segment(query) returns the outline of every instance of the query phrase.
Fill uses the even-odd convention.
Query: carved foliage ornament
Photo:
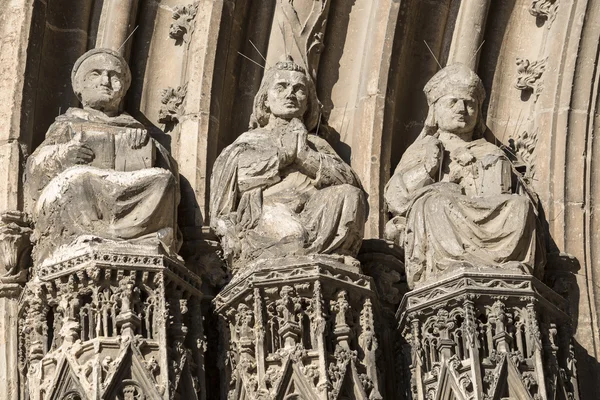
[[[527,171],[524,177],[527,180],[532,180],[535,175],[536,157],[536,148],[538,141],[538,131],[536,130],[531,133],[524,131],[518,136],[516,140],[512,140],[512,149],[517,156],[524,162],[527,167]]]
[[[170,27],[169,36],[176,41],[176,44],[189,43],[194,29],[194,21],[198,8],[198,2],[183,6],[178,6],[173,9],[173,22]]]
[[[517,68],[517,81],[515,85],[516,88],[524,92],[533,92],[537,99],[542,90],[542,83],[541,78],[546,68],[547,59],[544,59],[532,62],[526,59],[517,58],[516,62]]]
[[[529,9],[530,14],[538,18],[543,20],[547,20],[551,23],[555,18],[557,13],[558,5],[558,0],[533,0]]]
[[[30,237],[32,230],[27,215],[19,211],[8,211],[0,214],[0,283],[5,282],[16,282],[24,278],[25,270],[26,265],[29,259],[28,255],[31,249]]]
[[[170,87],[161,91],[161,103],[163,104],[159,110],[159,122],[169,125],[178,122],[183,111],[183,105],[187,91],[187,84],[176,88]]]

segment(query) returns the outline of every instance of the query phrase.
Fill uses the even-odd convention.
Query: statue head
[[[319,116],[320,104],[317,99],[315,85],[304,69],[290,58],[280,62],[266,71],[254,101],[253,113],[250,119],[250,129],[267,126],[271,115],[288,120],[295,118],[301,118],[309,131],[316,127]]]
[[[113,50],[101,48],[91,50],[82,55],[75,63],[71,75],[73,90],[84,107],[99,110],[109,114],[117,113],[121,102],[131,83],[131,73],[128,64],[120,54]]]
[[[433,135],[439,130],[444,130],[470,140],[483,137],[486,129],[481,110],[486,94],[481,79],[468,67],[462,64],[456,63],[447,66],[435,74],[425,86],[424,91],[428,101],[429,111],[421,136],[428,135]]]

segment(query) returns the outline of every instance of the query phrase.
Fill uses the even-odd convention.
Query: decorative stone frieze
[[[203,341],[202,318],[199,306],[201,280],[185,268],[180,260],[155,252],[150,249],[126,245],[101,245],[88,247],[84,257],[68,255],[55,266],[50,266],[51,274],[37,274],[27,285],[21,301],[20,345],[19,354],[21,377],[27,388],[31,399],[62,398],[68,394],[86,399],[99,398],[124,398],[137,393],[138,398],[171,398],[176,394],[185,398],[199,398],[202,390]]]

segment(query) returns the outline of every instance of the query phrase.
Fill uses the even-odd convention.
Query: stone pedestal
[[[579,399],[575,362],[571,344],[572,334],[566,301],[538,280],[530,275],[511,274],[496,270],[481,272],[459,271],[454,275],[412,291],[405,296],[396,316],[406,342],[406,354],[412,354],[404,372],[412,377],[409,396],[414,400],[435,399],[567,399]]]
[[[286,399],[291,398],[314,399],[350,398],[357,399],[381,399],[379,377],[375,357],[378,352],[377,328],[381,320],[371,279],[361,273],[357,263],[352,265],[343,264],[342,259],[323,256],[309,257],[293,257],[257,262],[239,272],[214,301],[217,312],[220,316],[224,351],[221,365],[224,377],[221,397],[232,399]]]
[[[203,365],[204,342],[202,326],[200,278],[187,270],[181,260],[162,254],[158,248],[110,243],[101,243],[70,250],[54,260],[49,260],[34,268],[33,277],[27,284],[20,304],[19,355],[22,386],[31,400],[62,399],[197,399],[204,398]]]

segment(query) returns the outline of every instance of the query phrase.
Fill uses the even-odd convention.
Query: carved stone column
[[[313,257],[269,260],[257,263],[235,277],[215,299],[216,310],[222,319],[222,334],[225,359],[223,375],[227,383],[222,398],[237,399],[267,399],[296,398],[321,400],[343,398],[382,400],[376,354],[381,353],[378,340],[381,315],[370,278],[361,274],[358,267],[346,265],[332,257],[312,256]]]
[[[22,213],[4,212],[4,210],[14,210],[21,207],[20,185],[24,143],[21,126],[22,101],[25,83],[25,73],[31,28],[31,20],[34,2],[29,0],[11,0],[4,3],[0,14],[0,38],[2,36],[0,68],[0,95],[4,100],[0,115],[0,366],[0,399],[11,400],[19,400],[19,385],[17,363],[17,335],[18,301],[26,275],[23,267],[28,264],[29,238],[30,230]]]
[[[109,0],[104,2],[98,29],[96,44],[96,48],[109,48],[118,51],[126,58],[128,58],[131,43],[124,43],[135,28],[134,24],[136,19],[138,4],[138,0]]]
[[[9,400],[18,399],[19,387],[18,370],[16,366],[18,345],[17,338],[18,300],[27,277],[27,268],[30,259],[29,255],[31,248],[30,239],[31,229],[24,213],[19,212],[5,212],[0,217],[0,363],[5,366],[0,369],[0,398]]]
[[[534,277],[527,275],[508,274],[499,271],[490,273],[464,271],[435,283],[429,284],[406,294],[396,316],[404,336],[411,349],[411,364],[405,366],[412,376],[411,387],[412,399],[421,400],[433,398],[482,399],[516,398],[521,399],[552,399],[556,398],[579,399],[575,362],[571,346],[572,334],[566,301]]]
[[[447,65],[458,62],[466,65],[476,71],[479,58],[477,52],[482,44],[485,31],[486,22],[491,0],[467,0],[461,2],[458,17],[457,15],[456,27],[453,34]]]

